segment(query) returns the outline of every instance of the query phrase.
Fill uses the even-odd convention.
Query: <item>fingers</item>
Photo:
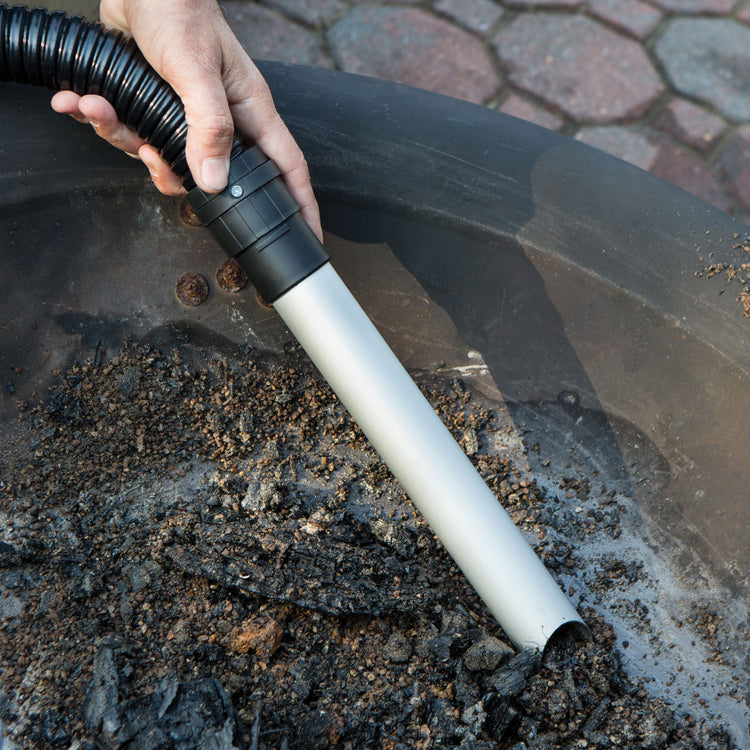
[[[83,124],[88,124],[88,120],[81,114],[78,108],[79,96],[71,91],[62,91],[55,94],[51,100],[51,105],[54,111],[63,114],[67,114]]]
[[[59,113],[66,114],[85,124],[91,124],[97,134],[122,151],[135,158],[140,158],[149,170],[154,183],[158,190],[167,195],[178,196],[185,193],[181,180],[177,177],[155,149],[149,145],[132,130],[120,122],[113,107],[103,98],[93,95],[80,96],[70,91],[55,93],[51,102],[52,108]]]
[[[245,61],[240,61],[241,73],[234,73],[229,77],[227,88],[232,113],[237,129],[251,137],[269,157],[277,164],[290,191],[301,208],[301,214],[319,239],[323,241],[319,209],[311,184],[308,166],[303,154],[275,107],[270,90],[254,64],[245,55]]]
[[[220,79],[204,79],[200,88],[193,88],[180,94],[178,82],[173,84],[183,101],[188,129],[186,143],[186,158],[194,180],[201,189],[208,192],[219,192],[226,187],[229,168],[229,158],[234,135],[234,124]]]
[[[104,98],[93,95],[86,95],[81,97],[70,91],[63,91],[54,95],[51,101],[52,108],[58,112],[70,115],[79,122],[91,124],[97,134],[119,149],[124,151],[132,156],[136,154],[145,141],[132,130],[121,123],[118,119],[114,109]]]
[[[148,168],[153,182],[156,188],[165,195],[176,196],[184,195],[186,192],[181,179],[175,175],[168,163],[163,160],[157,150],[147,144],[140,146],[138,152],[138,156]]]
[[[175,58],[164,57],[162,72],[183,101],[188,128],[186,156],[193,178],[198,186],[209,192],[218,192],[226,187],[231,148],[236,129],[258,144],[279,167],[288,186],[301,208],[301,213],[318,237],[322,239],[318,206],[313,193],[307,165],[302,153],[277,112],[267,83],[246,53],[220,13],[210,17],[213,34],[204,33],[192,47],[194,54],[181,56],[178,65]]]
[[[281,170],[285,183],[300,206],[301,214],[322,243],[323,239],[319,209],[310,180],[308,165],[301,150],[284,125],[283,133],[271,134],[261,134],[256,141],[266,155],[274,161]]]

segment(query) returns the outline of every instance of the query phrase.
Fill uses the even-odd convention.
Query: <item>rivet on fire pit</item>
[[[190,306],[196,306],[202,303],[207,298],[209,289],[207,280],[200,274],[190,272],[182,275],[179,279],[176,286],[176,294],[178,299],[183,305]]]
[[[202,224],[186,197],[181,202],[179,208],[179,215],[181,220],[188,226],[201,226]]]
[[[220,265],[216,273],[216,279],[218,284],[224,291],[231,292],[237,292],[244,288],[248,280],[245,273],[234,258],[230,258]]]

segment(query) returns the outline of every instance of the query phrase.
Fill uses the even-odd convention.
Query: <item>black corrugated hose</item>
[[[156,148],[189,190],[188,198],[202,222],[209,227],[226,252],[237,259],[263,298],[271,302],[326,262],[328,255],[299,214],[299,207],[282,180],[278,169],[257,146],[246,147],[237,139],[231,157],[228,187],[220,194],[203,193],[192,180],[185,156],[187,129],[183,106],[175,92],[149,65],[132,39],[76,16],[71,17],[62,12],[0,3],[0,81],[44,86],[53,90],[71,90],[80,95],[97,94],[111,102],[120,120]]]

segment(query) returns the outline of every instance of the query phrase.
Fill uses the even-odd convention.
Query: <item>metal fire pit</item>
[[[724,611],[730,636],[729,670],[747,667],[747,599],[750,592],[750,423],[750,322],[741,304],[750,228],[692,196],[632,166],[555,133],[481,107],[373,79],[274,63],[262,65],[280,110],[308,158],[335,267],[406,366],[414,371],[461,376],[507,411],[532,471],[555,492],[557,479],[582,471],[592,483],[607,481],[635,507],[627,539],[652,564],[654,599],[672,602],[662,624],[667,629],[696,590]],[[87,130],[48,111],[48,93],[5,84],[0,105],[0,217],[4,270],[0,278],[0,417],[5,438],[14,434],[18,400],[38,401],[56,371],[130,336],[195,341],[217,348],[241,344],[279,351],[291,339],[278,317],[249,290],[224,291],[215,277],[223,259],[208,234],[186,223],[178,201],[158,196],[138,164],[108,147]],[[207,298],[189,306],[176,295],[177,282],[188,272],[208,280]],[[747,705],[719,699],[714,706],[746,741]],[[668,675],[670,659],[632,649],[633,668]],[[591,547],[587,555],[593,571],[603,550]],[[568,582],[580,594],[582,577],[571,571]],[[623,639],[632,638],[624,620],[616,628]],[[193,301],[203,293],[200,284],[189,286]],[[700,667],[700,654],[679,657]],[[665,633],[664,639],[680,644],[680,634]]]

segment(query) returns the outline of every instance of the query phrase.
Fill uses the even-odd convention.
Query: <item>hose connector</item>
[[[248,148],[235,148],[230,161],[228,186],[219,194],[208,193],[195,186],[188,194],[188,200],[201,222],[208,227],[223,250],[236,260],[263,299],[271,303],[329,260],[328,253],[299,213],[300,208],[281,177],[279,168],[256,145]]]

